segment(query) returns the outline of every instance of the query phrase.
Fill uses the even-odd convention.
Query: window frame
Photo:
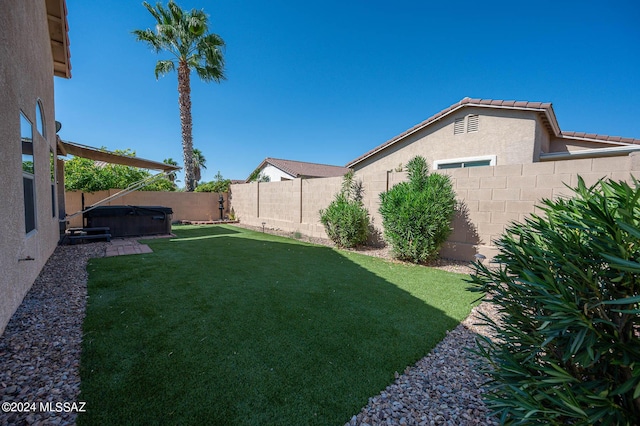
[[[46,139],[46,130],[44,110],[41,100],[37,98],[36,105],[36,130],[42,137]]]
[[[57,211],[56,188],[56,175],[57,157],[52,147],[48,147],[50,148],[50,162],[51,184],[52,210],[52,216],[54,219],[57,215]]]
[[[34,124],[22,110],[20,110],[20,139],[22,160],[21,163],[23,187],[23,203],[25,223],[25,233],[28,237],[37,231],[37,204],[35,170],[35,152],[34,129]],[[25,158],[31,156],[32,168],[31,172],[25,170],[24,167]],[[30,144],[31,153],[25,151],[26,144]]]
[[[479,156],[459,158],[446,159],[440,160],[435,160],[433,163],[433,170],[442,170],[460,168],[479,167],[494,166],[496,165],[497,157],[496,155],[487,155],[485,156]],[[489,161],[489,165],[469,166],[465,166],[466,163],[480,162]],[[457,164],[460,163],[460,167],[440,167],[443,165]]]

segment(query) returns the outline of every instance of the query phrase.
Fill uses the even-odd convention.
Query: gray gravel
[[[476,323],[476,314],[481,311],[491,315],[491,307],[485,303],[477,306],[467,319],[448,334],[429,354],[414,365],[406,368],[402,375],[396,373],[396,380],[378,395],[369,399],[369,403],[344,426],[368,425],[499,425],[498,419],[491,416],[482,399],[488,377],[479,373],[479,368],[485,361],[469,351],[476,347],[476,334],[472,329],[486,334]]]
[[[56,249],[0,338],[0,399],[4,402],[80,402],[79,388],[80,384],[79,371],[82,331],[86,300],[86,262],[90,257],[103,257],[108,243],[95,243],[73,246],[61,246]],[[484,333],[483,327],[477,327],[475,314],[479,311],[494,315],[489,304],[483,303],[461,324],[449,333],[441,343],[426,357],[396,376],[396,380],[378,395],[369,399],[369,403],[345,425],[496,425],[498,420],[490,417],[482,398],[488,378],[478,372],[480,364],[485,362],[467,350],[475,348],[476,333]],[[0,425],[75,425],[76,414],[60,412],[6,413],[0,412]],[[468,266],[459,262],[440,261],[435,267],[458,272],[469,272]],[[364,249],[363,253],[381,257],[388,257],[388,249]]]
[[[66,425],[75,424],[76,412],[40,411],[40,403],[49,403],[79,402],[79,365],[82,335],[82,322],[85,314],[87,273],[86,262],[90,257],[103,257],[107,242],[71,246],[58,246],[48,261],[20,306],[12,317],[0,339],[0,398],[1,402],[36,403],[36,407],[23,407],[29,411],[18,413],[6,413],[0,410],[0,425]],[[63,405],[59,411],[66,411]]]

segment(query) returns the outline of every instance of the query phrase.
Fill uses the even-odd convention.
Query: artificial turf
[[[81,400],[87,401],[86,412],[78,416],[79,425],[140,424],[227,425],[342,425],[394,379],[394,372],[401,372],[426,354],[468,314],[477,295],[467,291],[466,276],[414,265],[407,265],[229,226],[188,226],[173,228],[177,238],[144,241],[154,250],[151,254],[94,259],[89,262],[88,298],[81,364]]]

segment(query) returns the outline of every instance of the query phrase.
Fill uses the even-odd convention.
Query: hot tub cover
[[[152,216],[162,214],[173,214],[172,208],[160,206],[142,206],[120,205],[114,206],[100,206],[86,212],[85,217],[101,217],[128,216],[132,215],[139,216]]]

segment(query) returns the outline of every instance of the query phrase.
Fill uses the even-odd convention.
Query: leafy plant
[[[228,192],[231,184],[231,179],[225,179],[221,174],[219,170],[218,173],[214,177],[214,181],[202,183],[196,187],[195,192],[218,192],[216,193]]]
[[[411,159],[407,164],[407,168],[409,181],[397,184],[388,191],[380,194],[381,204],[379,210],[383,218],[384,237],[391,244],[393,256],[416,263],[426,262],[435,258],[451,231],[450,225],[455,209],[455,193],[448,176],[439,174],[429,174],[426,160],[422,157],[418,156]]]
[[[269,176],[264,174],[260,169],[255,169],[250,175],[247,180],[247,182],[270,182],[270,178]]]
[[[369,230],[370,220],[368,211],[364,206],[362,200],[363,193],[362,182],[355,180],[353,171],[351,171],[344,176],[341,190],[327,208],[320,210],[320,219],[329,238],[340,247],[353,247],[365,243],[369,235]]]
[[[487,372],[494,377],[487,401],[505,423],[516,424],[632,425],[640,422],[640,185],[634,179],[635,189],[625,182],[601,181],[589,188],[580,177],[572,199],[542,200],[541,215],[533,215],[522,223],[512,224],[497,243],[501,251],[495,259],[501,267],[492,270],[477,262],[472,280],[473,289],[491,294],[490,301],[502,316],[501,322],[486,317],[482,320],[497,336],[497,340],[481,339],[479,352],[490,361],[491,367]]]

